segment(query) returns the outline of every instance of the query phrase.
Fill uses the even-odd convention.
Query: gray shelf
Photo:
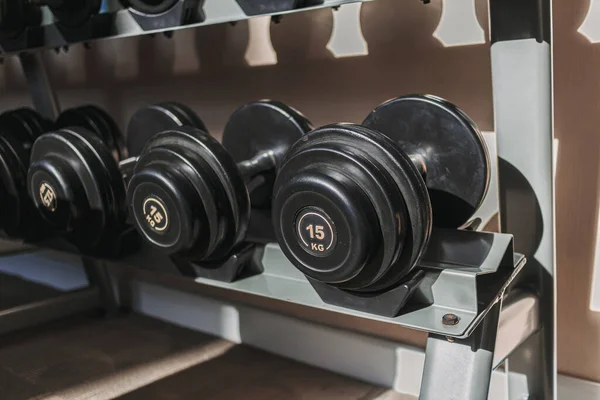
[[[525,266],[525,257],[512,253],[512,235],[486,233],[470,254],[480,251],[483,258],[480,264],[474,265],[472,260],[459,252],[453,253],[444,235],[436,235],[428,247],[435,254],[431,257],[425,256],[420,266],[426,276],[419,285],[419,290],[428,293],[432,300],[431,304],[426,305],[409,302],[397,317],[388,317],[326,303],[319,296],[308,280],[285,256],[277,244],[269,244],[263,249],[256,249],[253,260],[253,268],[232,283],[198,277],[194,278],[198,284],[215,287],[352,316],[456,338],[469,337],[493,306],[503,298],[505,290]],[[168,259],[153,249],[147,248],[117,263],[124,266],[142,267],[147,270],[180,274]],[[442,316],[447,313],[456,313],[460,318],[460,323],[454,326],[443,326]],[[443,256],[435,252],[435,248],[446,249]],[[253,274],[260,269],[263,273]]]
[[[505,289],[526,264],[523,256],[515,256],[514,265],[503,265],[500,260],[504,255],[504,237],[497,235],[495,244],[484,264],[478,267],[459,266],[452,268],[441,268],[434,266],[425,268],[430,276],[429,280],[436,282],[431,288],[434,300],[431,305],[410,310],[392,318],[354,310],[325,303],[317,294],[308,281],[287,259],[277,245],[267,245],[263,253],[258,256],[265,271],[261,274],[252,276],[228,283],[197,277],[196,282],[204,284],[311,307],[404,327],[457,338],[465,338],[469,336],[496,302],[502,297]],[[478,277],[484,274],[498,274],[495,284],[490,287],[478,287]],[[460,323],[454,326],[443,326],[441,317],[448,312],[455,313],[461,317]],[[486,299],[486,294],[495,293]],[[410,303],[406,309],[413,308]]]

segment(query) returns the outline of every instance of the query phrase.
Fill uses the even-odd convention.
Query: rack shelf
[[[205,0],[200,11],[201,18],[187,24],[166,26],[157,20],[156,23],[163,26],[155,29],[137,20],[133,13],[126,9],[119,9],[104,12],[94,17],[83,26],[76,29],[65,28],[53,20],[49,11],[45,10],[44,20],[48,22],[39,27],[32,28],[16,39],[6,39],[0,40],[0,53],[15,53],[23,51],[45,48],[60,48],[79,43],[88,43],[95,40],[121,38],[147,34],[168,33],[178,30],[222,23],[232,23],[261,16],[280,15],[326,8],[336,8],[345,4],[369,1],[372,0],[323,0],[322,4],[271,13],[266,13],[258,15],[247,15],[235,0]]]

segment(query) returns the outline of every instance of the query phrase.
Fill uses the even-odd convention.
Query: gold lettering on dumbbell
[[[57,209],[57,201],[55,192],[53,188],[49,183],[45,181],[41,183],[39,191],[39,195],[43,205],[50,211],[53,212]]]
[[[327,253],[334,245],[336,239],[334,229],[326,217],[315,211],[308,211],[303,213],[302,213],[297,223],[297,235],[303,245],[309,250],[314,253]]]
[[[142,207],[145,220],[148,226],[153,230],[159,233],[164,232],[167,228],[169,224],[168,213],[166,207],[160,199],[152,196],[145,199]]]
[[[315,226],[311,224],[306,227],[306,230],[310,232],[310,238],[313,239],[316,237],[319,240],[323,240],[325,236],[324,231],[323,233],[324,226],[320,225]]]
[[[311,250],[316,251],[321,251],[321,252],[325,251],[325,248],[323,244],[319,244],[311,243]]]

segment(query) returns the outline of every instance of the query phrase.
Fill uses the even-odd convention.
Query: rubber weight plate
[[[152,137],[160,132],[180,128],[186,126],[197,128],[208,133],[206,126],[193,110],[182,104],[173,102],[166,102],[145,106],[137,110],[131,118],[127,128],[127,146],[130,156],[137,156],[141,154],[146,144]]]
[[[408,154],[418,156],[424,161],[426,168],[425,180],[433,210],[433,222],[435,226],[451,228],[456,228],[466,223],[482,203],[488,188],[490,177],[490,162],[484,140],[474,123],[460,110],[449,102],[434,96],[424,95],[410,95],[391,100],[375,108],[364,121],[363,125],[386,135]]]

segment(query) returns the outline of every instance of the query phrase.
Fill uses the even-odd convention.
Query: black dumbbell
[[[26,0],[0,0],[0,38],[14,39],[20,36],[24,32],[26,28],[40,25],[42,21],[42,15],[40,9],[32,5]]]
[[[27,193],[26,178],[30,160],[31,147],[36,139],[51,128],[52,123],[46,120],[33,110],[26,108],[6,112],[0,115],[0,177],[1,181],[0,192],[0,227],[8,238],[31,240],[36,240],[44,237],[47,232],[45,225],[40,218]]]
[[[113,257],[130,250],[133,245],[131,231],[126,224],[125,185],[118,166],[118,161],[126,157],[119,130],[115,123],[105,111],[93,106],[85,106],[68,110],[62,113],[57,121],[57,129],[40,136],[34,143],[31,154],[31,162],[27,177],[28,192],[40,213],[53,229],[65,235],[83,254]]]
[[[61,24],[68,27],[75,28],[84,24],[88,21],[95,15],[99,14],[102,4],[102,0],[24,0],[28,5],[38,7],[47,6],[59,22]],[[8,0],[12,2],[17,0]]]
[[[274,187],[273,219],[275,232],[282,249],[293,264],[310,278],[348,290],[359,291],[379,291],[397,284],[416,266],[426,249],[433,225],[456,228],[467,222],[482,202],[488,188],[490,165],[485,143],[473,122],[455,106],[437,97],[416,95],[397,98],[379,106],[368,116],[363,125],[335,124],[315,130],[293,146],[287,155]]]
[[[248,104],[234,112],[225,128],[222,145],[200,128],[186,127],[167,130],[154,135],[148,142],[137,162],[134,173],[128,188],[128,202],[136,227],[146,240],[168,254],[197,261],[218,260],[225,258],[235,246],[244,239],[248,225],[251,205],[249,192],[260,192],[274,180],[270,179],[288,148],[311,128],[309,122],[295,110],[281,103],[272,101],[261,101]],[[263,206],[268,199],[257,197],[258,205]]]

